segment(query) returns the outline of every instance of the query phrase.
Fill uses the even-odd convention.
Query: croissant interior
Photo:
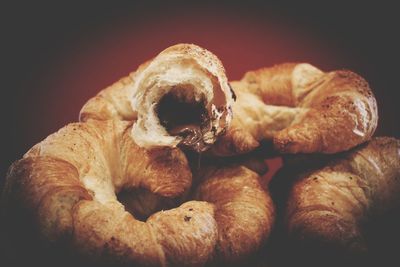
[[[189,44],[178,44],[163,51],[147,64],[139,69],[133,76],[130,88],[130,98],[132,110],[137,113],[137,119],[132,128],[132,137],[139,146],[146,148],[165,146],[174,147],[183,141],[188,146],[192,146],[195,150],[202,151],[207,146],[198,145],[199,142],[209,145],[213,144],[229,125],[232,115],[231,106],[233,102],[233,94],[229,86],[222,63],[214,54],[197,46]],[[175,122],[179,126],[186,128],[180,124],[188,122],[193,125],[185,129],[181,135],[176,133],[181,133],[180,129],[171,132],[170,124]],[[177,110],[168,109],[170,101],[178,105]],[[193,113],[193,117],[186,116]]]
[[[194,147],[196,151],[200,152],[206,150],[209,145],[205,144],[203,141],[203,136],[208,130],[209,114],[207,110],[204,97],[197,100],[193,95],[183,94],[178,92],[187,92],[190,90],[180,90],[178,88],[164,95],[158,103],[156,109],[161,124],[167,131],[170,135],[183,137],[179,144],[190,147]]]

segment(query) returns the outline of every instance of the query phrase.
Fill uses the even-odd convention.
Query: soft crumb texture
[[[160,122],[156,109],[158,104],[162,97],[168,93],[180,94],[182,98],[194,99],[197,101],[203,100],[209,116],[208,127],[207,133],[204,133],[205,142],[209,144],[213,143],[218,135],[220,135],[229,124],[232,116],[231,107],[233,100],[233,94],[229,86],[225,71],[219,59],[209,51],[192,44],[178,44],[163,51],[135,76],[135,80],[132,86],[130,100],[132,105],[132,109],[137,113],[137,120],[132,129],[132,137],[136,143],[143,147],[147,148],[157,146],[175,146],[181,141],[181,137],[170,135]]]

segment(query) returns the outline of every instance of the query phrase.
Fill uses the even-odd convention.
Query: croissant
[[[218,140],[214,150],[217,154],[226,155],[244,153],[257,147],[262,140],[272,140],[276,150],[285,153],[334,153],[347,150],[370,139],[376,129],[378,118],[376,101],[366,81],[358,75],[350,71],[345,70],[335,71],[325,73],[309,64],[301,64],[287,63],[268,68],[264,68],[254,71],[247,72],[240,81],[230,82],[237,96],[237,100],[233,107],[234,116],[230,127],[224,137]]]
[[[223,261],[240,259],[252,253],[264,243],[271,229],[274,212],[272,201],[259,180],[259,176],[245,167],[228,166],[209,173],[192,189],[192,176],[187,159],[180,149],[168,147],[145,149],[137,145],[131,137],[132,122],[117,120],[93,120],[70,124],[45,139],[26,153],[23,158],[12,165],[7,176],[4,194],[7,220],[13,225],[18,225],[17,233],[33,222],[42,238],[53,244],[64,243],[88,259],[102,262],[156,266],[200,266],[212,260]],[[182,203],[178,199],[190,194],[191,190],[195,191],[194,200],[186,202],[176,208],[158,212],[164,199],[172,199],[177,203]],[[137,189],[148,193],[132,194],[133,198],[126,200],[134,211],[138,211],[139,215],[129,213],[119,200],[118,193]],[[149,194],[155,196],[152,203],[142,203],[141,199],[148,199]]]
[[[106,89],[84,106],[80,115],[80,120],[85,121],[90,118],[94,119],[121,118],[129,120],[136,119],[132,129],[132,137],[139,146],[146,148],[165,146],[174,147],[179,144],[191,147],[197,151],[204,151],[215,142],[216,138],[223,133],[231,121],[232,115],[231,106],[234,100],[234,94],[228,83],[222,64],[216,56],[207,50],[191,44],[179,44],[166,49],[150,61],[140,66],[137,71]]]
[[[328,160],[328,163],[321,163],[322,167],[295,175],[296,170],[289,172],[295,176],[287,177],[291,180],[297,176],[291,188],[288,196],[285,219],[289,235],[296,241],[312,243],[319,245],[323,244],[333,247],[355,252],[364,251],[368,248],[364,230],[366,223],[392,209],[398,208],[400,203],[400,141],[394,138],[384,137],[376,137],[369,142],[342,154],[337,155],[335,160]]]
[[[245,153],[253,150],[259,146],[260,141],[267,140],[273,141],[276,150],[285,153],[335,153],[347,150],[366,141],[371,138],[377,126],[378,116],[376,100],[368,84],[362,77],[348,70],[333,71],[325,73],[309,64],[286,63],[269,68],[264,68],[246,73],[241,81],[234,81],[230,83],[235,93],[236,102],[231,104],[233,115],[231,124],[228,119],[225,125],[226,133],[217,141],[212,150],[215,155],[232,155]],[[86,121],[89,117],[100,119],[116,117],[129,120],[135,117],[135,111],[129,106],[129,84],[133,84],[137,78],[137,72],[133,74],[101,92],[84,106],[81,112],[81,119]],[[228,108],[231,101],[228,93],[225,93]],[[225,132],[221,129],[220,133]]]

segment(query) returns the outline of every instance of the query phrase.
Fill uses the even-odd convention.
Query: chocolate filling
[[[168,93],[162,97],[158,104],[156,109],[161,125],[167,130],[169,134],[176,136],[180,136],[184,139],[180,143],[180,145],[191,148],[199,152],[205,151],[209,146],[203,142],[203,134],[209,121],[208,113],[206,109],[204,100],[198,102],[194,100],[190,101],[173,93]]]

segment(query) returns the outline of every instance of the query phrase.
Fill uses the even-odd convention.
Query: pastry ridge
[[[367,250],[367,245],[362,227],[367,219],[381,214],[390,209],[398,207],[400,200],[399,196],[400,186],[399,180],[400,176],[400,141],[390,137],[375,137],[370,141],[347,152],[317,169],[296,175],[292,173],[294,182],[289,193],[286,212],[286,222],[289,235],[298,240],[320,242],[352,250]]]
[[[209,199],[207,195],[199,194],[196,200],[186,202],[173,209],[156,212],[143,222],[127,211],[117,197],[119,191],[143,188],[156,195],[172,199],[186,195],[192,186],[192,176],[186,157],[180,149],[167,147],[149,150],[140,147],[131,139],[132,122],[117,120],[99,120],[91,119],[86,122],[72,123],[66,126],[36,145],[10,167],[3,194],[6,218],[11,226],[18,221],[17,225],[34,224],[40,238],[52,244],[64,243],[89,260],[115,264],[134,264],[150,266],[201,266],[212,260],[228,261],[230,257],[243,258],[258,249],[268,236],[273,218],[273,205],[267,193],[258,181],[258,175],[243,167],[231,167],[211,174],[205,178],[203,187],[218,191],[218,185],[225,191],[225,204],[230,202],[240,208],[223,210],[218,200]],[[248,214],[247,205],[259,215],[250,220],[258,227],[252,228],[253,237],[246,235],[246,229],[239,228],[231,221],[217,219],[232,214],[238,219]],[[229,251],[235,250],[235,254],[215,253],[224,231],[234,230],[237,235],[225,237],[224,249]],[[245,242],[248,246],[237,246],[238,242]],[[10,233],[18,233],[19,229],[16,229]],[[17,219],[25,218],[22,222]]]
[[[286,63],[267,68],[247,72],[240,81],[230,82],[237,96],[237,100],[233,107],[234,117],[230,127],[240,130],[230,132],[231,135],[235,135],[239,137],[227,136],[217,141],[222,144],[215,148],[217,154],[226,154],[245,153],[257,146],[257,142],[264,140],[272,140],[277,151],[284,153],[324,153],[331,154],[347,150],[366,141],[370,140],[377,127],[378,113],[376,100],[367,82],[360,76],[350,70],[343,70],[324,72],[307,63]]]

